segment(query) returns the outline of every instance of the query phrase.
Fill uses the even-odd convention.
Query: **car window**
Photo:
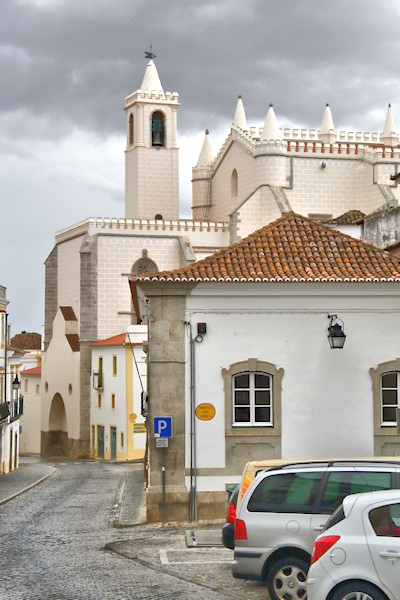
[[[400,504],[394,504],[380,507],[372,510],[369,514],[369,518],[372,526],[377,536],[400,537]]]
[[[323,472],[303,472],[301,473],[282,473],[263,478],[251,495],[248,502],[247,509],[251,512],[280,512],[310,513],[315,512],[315,501],[323,474]]]
[[[386,472],[347,471],[343,472],[336,471],[329,473],[322,499],[321,508],[322,513],[332,513],[340,504],[345,496],[357,493],[390,489],[391,485],[391,473]]]
[[[328,519],[325,524],[322,530],[324,532],[331,527],[335,525],[345,519],[345,515],[343,507],[343,506],[342,502],[337,509],[334,512]]]

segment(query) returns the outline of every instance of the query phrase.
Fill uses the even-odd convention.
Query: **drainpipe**
[[[197,484],[196,447],[196,437],[195,404],[195,358],[194,345],[196,340],[193,339],[192,332],[192,326],[190,322],[186,324],[189,326],[190,356],[190,483],[189,506],[189,515],[190,521],[197,521],[197,492],[196,488]]]
[[[7,360],[8,332],[8,315],[9,314],[5,313],[4,328],[4,394],[3,392],[4,403],[8,402],[7,401],[7,366],[8,368]]]

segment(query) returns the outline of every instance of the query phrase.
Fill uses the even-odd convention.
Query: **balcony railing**
[[[5,419],[10,415],[10,411],[9,404],[8,402],[3,402],[1,403],[0,404],[0,421],[4,420]]]
[[[15,400],[8,402],[9,406],[9,410],[10,418],[12,421],[17,419],[21,417],[23,414],[24,400],[23,396],[21,396],[16,400]]]
[[[93,388],[98,389],[96,390],[103,389],[103,372],[93,372]]]

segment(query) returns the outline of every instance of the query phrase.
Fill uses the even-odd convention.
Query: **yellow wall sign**
[[[146,431],[146,427],[145,423],[134,423],[133,425],[133,429],[134,433],[145,433]]]
[[[205,421],[211,420],[215,417],[216,411],[215,406],[209,403],[202,403],[197,406],[195,412],[198,419]]]
[[[131,422],[135,422],[137,418],[137,415],[134,413],[130,413],[129,416],[129,421]]]

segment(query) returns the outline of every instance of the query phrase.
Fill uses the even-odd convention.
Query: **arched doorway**
[[[68,436],[67,419],[65,407],[62,397],[59,393],[56,393],[53,398],[51,405],[49,416],[49,431],[47,451],[47,455],[58,456],[64,456],[68,455]]]

